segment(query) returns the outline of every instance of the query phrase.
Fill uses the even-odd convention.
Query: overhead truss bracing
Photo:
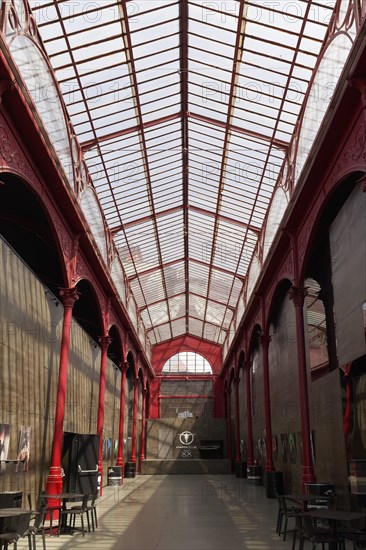
[[[238,0],[211,2],[200,0],[106,0],[100,3],[72,2],[65,0],[30,0],[31,5],[66,104],[75,132],[82,147],[91,177],[150,341],[154,344],[187,333],[223,344],[247,281],[249,268],[254,257],[260,256],[261,238],[271,200],[287,161],[289,148],[312,74],[328,30],[335,1],[320,2],[304,0],[288,3],[285,11],[281,3]]]

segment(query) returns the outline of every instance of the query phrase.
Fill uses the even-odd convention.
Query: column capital
[[[290,300],[292,300],[294,304],[295,307],[299,307],[303,308],[304,300],[308,293],[308,291],[306,287],[300,287],[292,286],[290,290],[289,289],[289,294]]]
[[[231,386],[229,386],[225,389],[225,393],[230,396],[231,394]]]
[[[235,387],[238,387],[240,382],[240,378],[239,376],[235,376],[233,380],[234,382]]]
[[[145,386],[141,391],[142,394],[145,398],[148,392],[147,388]]]
[[[98,341],[102,350],[107,350],[112,341],[112,338],[108,336],[100,336],[102,337],[98,337]]]
[[[59,289],[59,293],[64,307],[73,307],[75,302],[79,299],[80,294],[76,287],[73,287],[69,288],[63,288]]]
[[[269,345],[271,341],[271,336],[263,333],[258,336],[258,340],[263,350],[264,349],[268,349]]]
[[[129,363],[126,361],[119,363],[119,367],[122,373],[125,374],[126,374],[129,367]]]

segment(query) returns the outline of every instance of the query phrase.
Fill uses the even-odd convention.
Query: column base
[[[122,458],[121,457],[117,457],[116,462],[116,464],[114,465],[118,466],[122,466],[122,467],[124,466],[124,462]]]
[[[47,478],[46,485],[46,494],[61,494],[63,489],[63,473],[61,467],[51,467]],[[53,502],[56,501],[52,498]]]
[[[305,492],[305,484],[310,483],[316,483],[316,477],[314,472],[312,468],[306,467],[304,467],[302,477],[302,491]]]

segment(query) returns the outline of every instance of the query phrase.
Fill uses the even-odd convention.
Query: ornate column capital
[[[291,298],[289,299],[293,301],[295,307],[299,307],[303,308],[304,300],[308,293],[308,291],[306,287],[300,287],[292,286],[289,292],[289,297]]]
[[[126,374],[129,367],[129,363],[126,361],[119,363],[119,367],[122,373],[125,374]]]
[[[112,338],[108,336],[100,336],[102,337],[98,337],[98,341],[102,350],[107,350],[112,341]]]
[[[73,307],[75,302],[79,299],[80,294],[76,287],[71,287],[73,288],[61,288],[59,292],[64,307]]]
[[[271,341],[271,336],[263,333],[258,336],[258,340],[263,350],[264,349],[268,349],[269,345]]]

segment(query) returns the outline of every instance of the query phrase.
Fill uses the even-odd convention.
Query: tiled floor
[[[139,476],[134,479],[126,479],[122,487],[103,487],[103,495],[98,504],[99,528],[83,537],[79,532],[69,535],[46,537],[47,550],[76,550],[80,549],[95,550],[290,550],[292,545],[292,532],[284,543],[275,532],[277,513],[277,499],[266,499],[264,487],[253,487],[248,485],[246,480],[227,475],[176,475],[164,476]],[[18,550],[24,550],[28,547],[26,541],[22,540],[18,545]],[[37,538],[37,550],[42,547],[40,538]],[[305,544],[305,548],[311,547]]]

